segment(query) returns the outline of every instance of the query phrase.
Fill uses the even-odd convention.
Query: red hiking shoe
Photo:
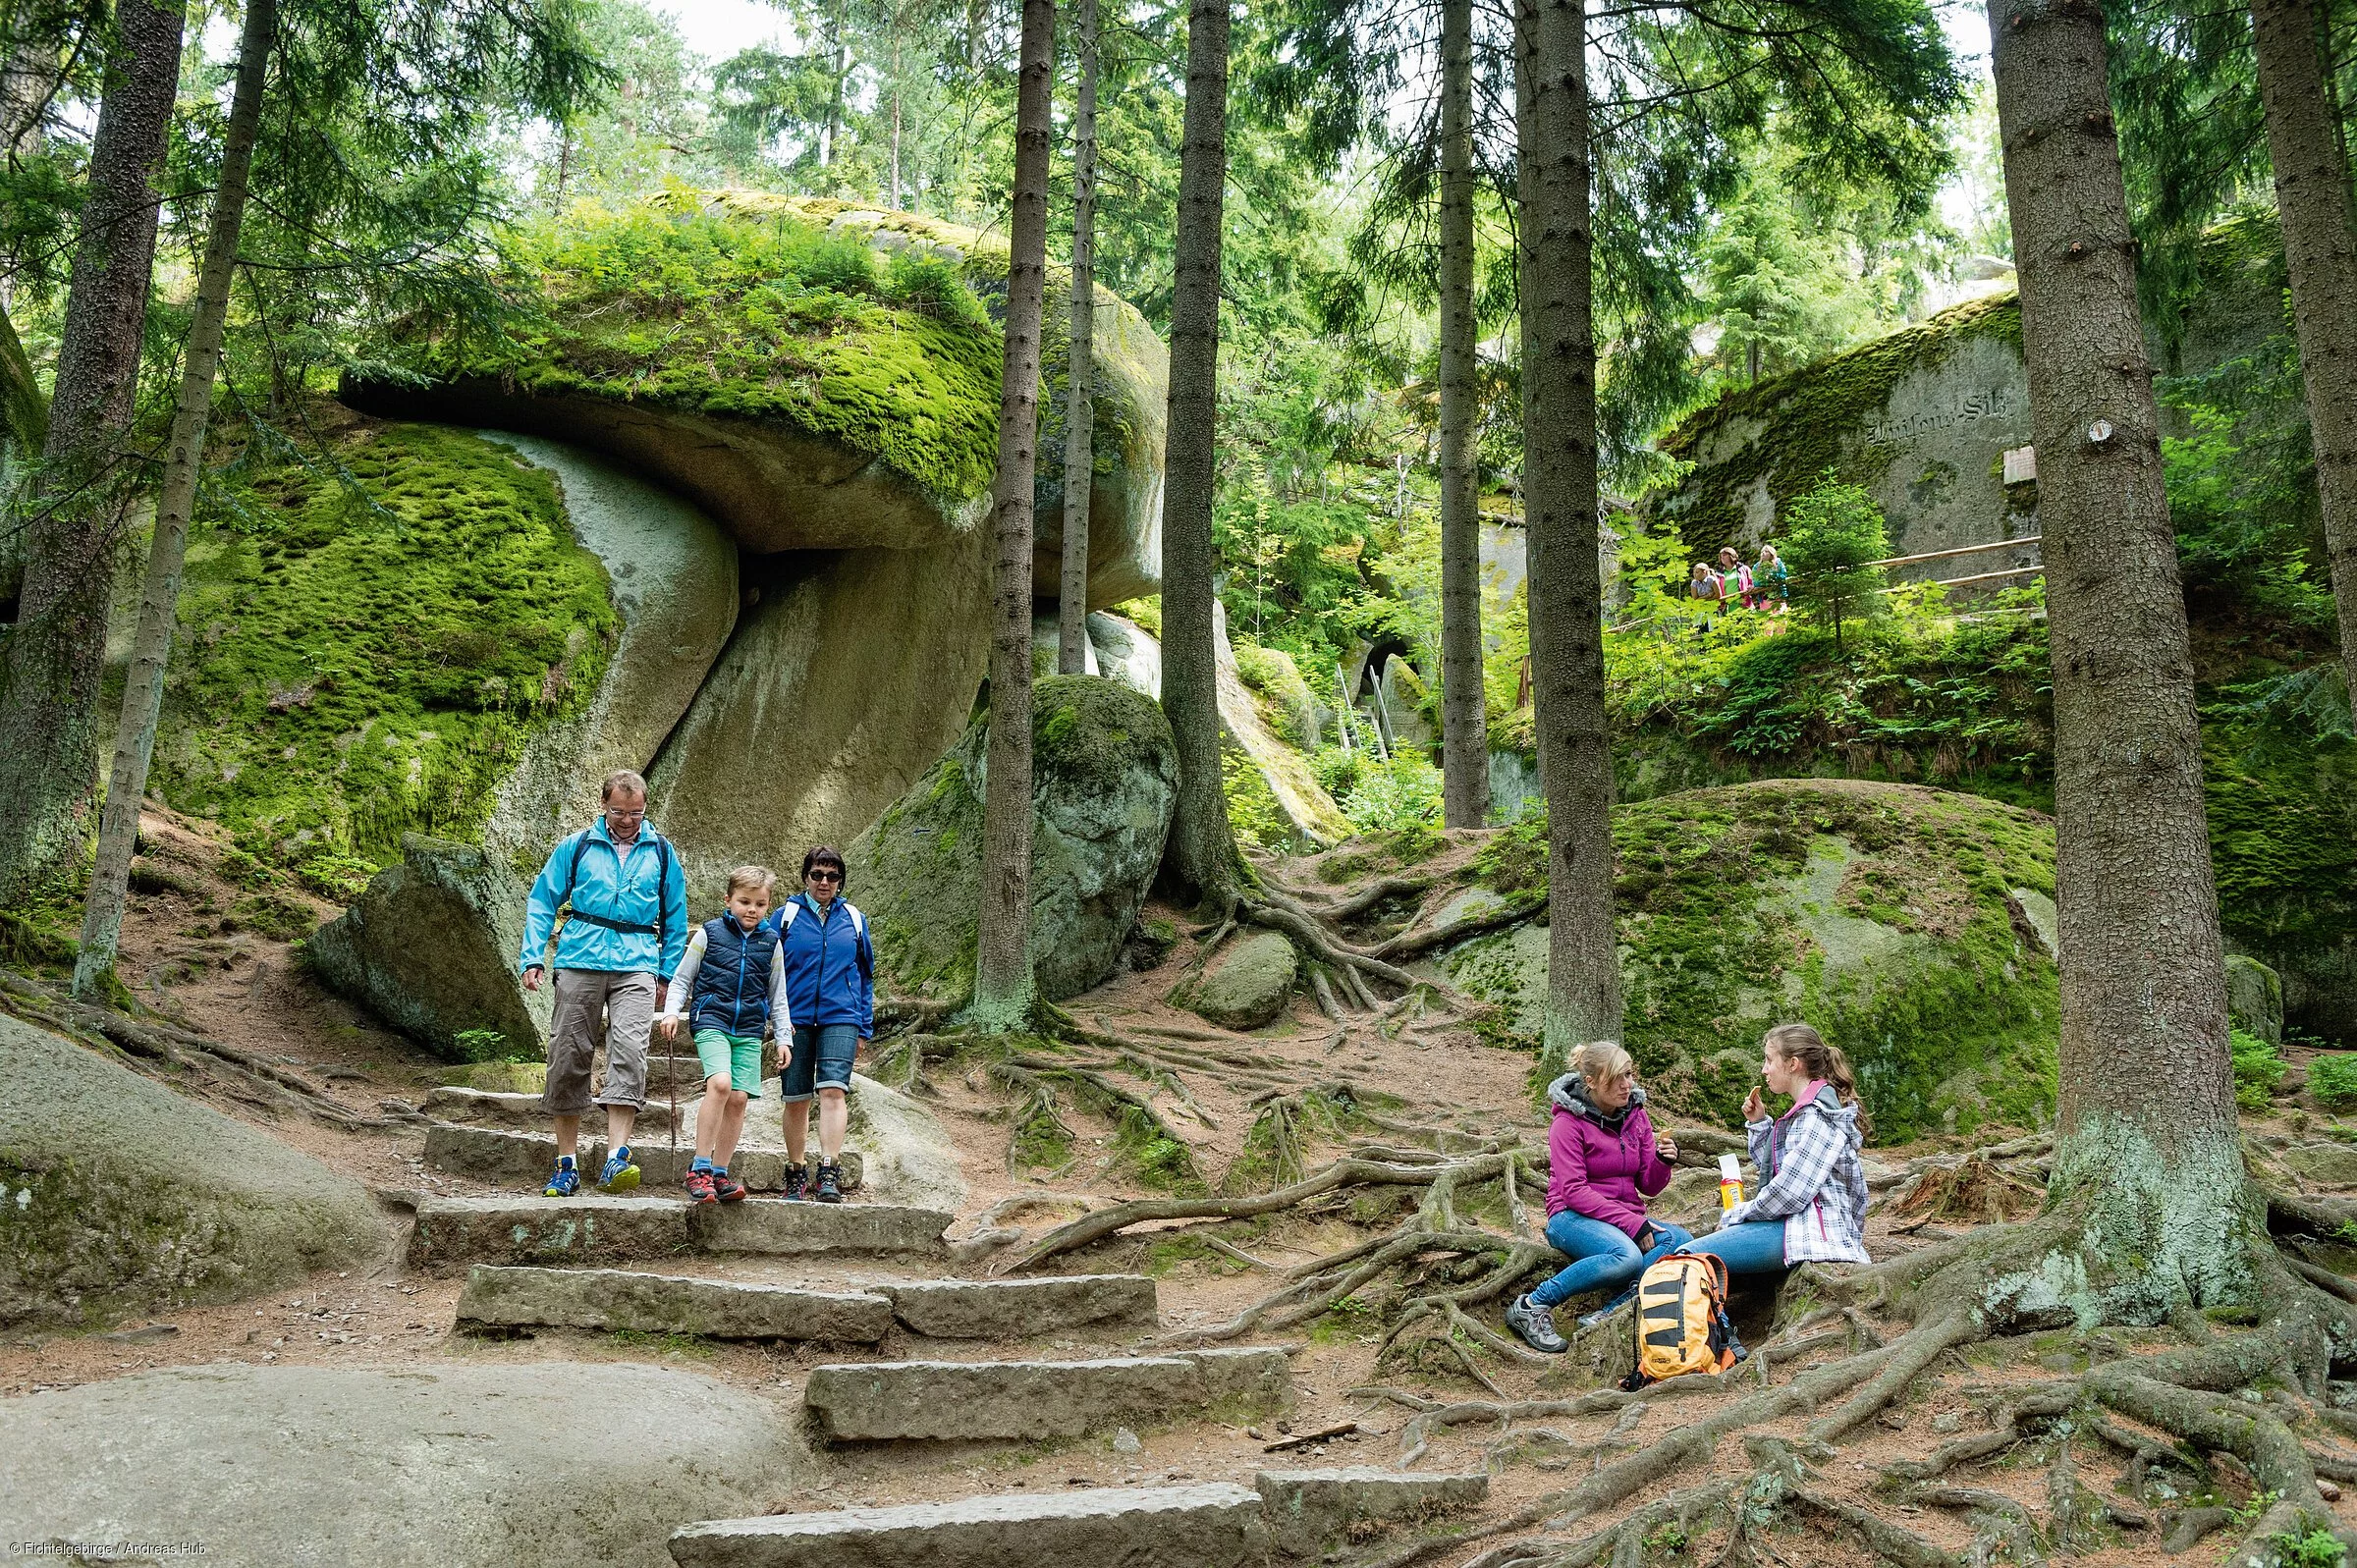
[[[708,1179],[719,1203],[737,1203],[745,1200],[747,1192],[745,1185],[725,1173],[717,1170]]]
[[[685,1187],[688,1201],[693,1204],[711,1204],[717,1200],[715,1179],[709,1172],[691,1170],[685,1179]]]

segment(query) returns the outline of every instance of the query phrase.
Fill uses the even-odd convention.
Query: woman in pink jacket
[[[1647,1217],[1645,1200],[1668,1186],[1676,1153],[1672,1140],[1654,1133],[1629,1054],[1617,1044],[1596,1041],[1573,1052],[1568,1072],[1549,1086],[1553,1113],[1547,1237],[1550,1245],[1573,1261],[1568,1267],[1507,1308],[1507,1322],[1526,1343],[1548,1355],[1569,1348],[1553,1325],[1553,1309],[1581,1292],[1617,1288],[1619,1295],[1580,1321],[1585,1327],[1624,1300],[1647,1265],[1691,1240],[1685,1229]]]

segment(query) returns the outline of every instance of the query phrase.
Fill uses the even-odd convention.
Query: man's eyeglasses
[[[843,879],[843,874],[839,871],[824,869],[815,869],[807,874],[809,881],[822,883],[839,884]]]

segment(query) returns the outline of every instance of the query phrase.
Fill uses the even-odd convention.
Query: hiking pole
[[[678,1148],[678,1105],[676,1089],[676,1034],[666,1037],[667,1068],[667,1089],[670,1101],[670,1149],[675,1166]]]

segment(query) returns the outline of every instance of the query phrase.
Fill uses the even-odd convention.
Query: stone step
[[[883,1339],[895,1321],[892,1301],[879,1294],[830,1292],[604,1269],[560,1269],[474,1265],[455,1314],[460,1324],[498,1327],[558,1327],[685,1334],[724,1339],[805,1340],[873,1344]]]
[[[412,1265],[431,1269],[477,1263],[597,1265],[658,1259],[696,1251],[778,1255],[940,1256],[947,1252],[942,1238],[953,1217],[943,1212],[868,1204],[824,1205],[764,1199],[725,1205],[693,1205],[669,1197],[613,1197],[585,1195],[566,1200],[520,1195],[514,1197],[430,1199],[419,1204],[410,1251]]]
[[[1488,1474],[1422,1474],[1364,1467],[1261,1471],[1254,1478],[1271,1542],[1280,1550],[1297,1557],[1317,1556],[1326,1545],[1356,1534],[1368,1525],[1419,1524],[1433,1518],[1477,1507],[1488,1498]]]
[[[1037,1439],[1083,1434],[1122,1423],[1157,1423],[1215,1407],[1238,1414],[1279,1410],[1291,1402],[1290,1367],[1284,1349],[1246,1348],[1075,1361],[904,1362],[864,1365],[827,1365],[814,1368],[805,1383],[805,1404],[821,1436],[838,1441],[994,1439]]]
[[[674,1533],[668,1544],[680,1568],[982,1568],[1001,1564],[1027,1568],[1234,1568],[1263,1560],[1260,1496],[1242,1486],[1217,1483],[1182,1487],[986,1495],[942,1503],[779,1515],[694,1524]]]
[[[555,1138],[548,1131],[514,1131],[500,1127],[436,1121],[428,1126],[424,1160],[432,1170],[493,1184],[530,1188],[546,1181],[558,1156]],[[674,1151],[666,1142],[639,1140],[631,1145],[631,1160],[640,1166],[643,1187],[679,1190],[693,1161],[693,1148],[685,1145]],[[742,1148],[731,1171],[752,1191],[775,1192],[784,1188],[785,1158],[780,1152]],[[607,1157],[604,1142],[584,1137],[576,1154],[585,1181],[592,1180]],[[843,1161],[844,1190],[858,1191],[863,1177],[863,1164],[856,1152],[846,1150]]]
[[[705,1252],[783,1256],[839,1253],[930,1257],[947,1255],[944,1233],[955,1217],[942,1211],[869,1203],[822,1204],[767,1199],[738,1203],[688,1206],[688,1228],[698,1247]]]
[[[891,1298],[898,1320],[912,1331],[929,1337],[963,1339],[1014,1339],[1083,1326],[1147,1328],[1159,1323],[1155,1281],[1140,1275],[1084,1275],[979,1281],[886,1282],[870,1287]]]
[[[460,1086],[442,1086],[429,1091],[421,1108],[427,1116],[450,1122],[546,1134],[550,1119],[539,1094],[482,1090]],[[670,1124],[670,1108],[667,1102],[650,1102],[636,1116],[635,1133],[638,1137],[666,1135]],[[593,1107],[581,1117],[585,1133],[602,1134],[605,1119],[603,1108]],[[684,1128],[690,1119],[683,1106],[682,1122]]]

